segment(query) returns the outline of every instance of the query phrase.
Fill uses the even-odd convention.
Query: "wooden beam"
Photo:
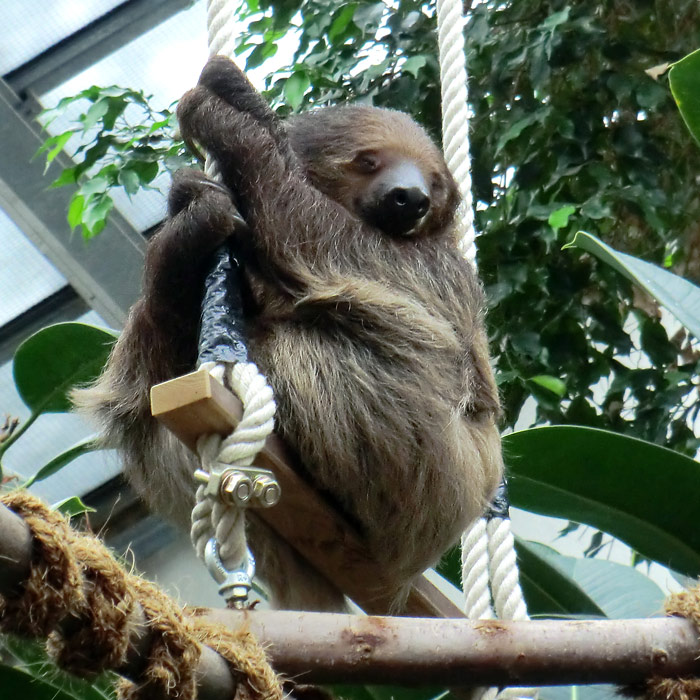
[[[271,470],[276,476],[282,490],[282,498],[275,507],[256,509],[256,516],[260,517],[338,588],[368,613],[386,613],[397,591],[386,578],[380,563],[373,559],[355,529],[316,492],[291,466],[292,460],[282,440],[273,434],[255,461],[256,466]],[[199,370],[153,387],[151,391],[152,414],[179,438],[189,449],[194,450],[198,437],[203,434],[229,435],[238,423],[242,414],[241,402],[205,370]],[[423,617],[464,617],[462,611],[446,596],[424,577],[419,577],[409,596],[405,614]]]

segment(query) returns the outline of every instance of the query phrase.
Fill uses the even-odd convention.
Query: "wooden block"
[[[316,492],[291,466],[293,462],[282,440],[277,435],[271,435],[256,459],[255,465],[273,471],[282,489],[282,498],[275,507],[250,510],[251,517],[262,519],[297,550],[313,567],[324,574],[333,584],[370,614],[386,613],[395,591],[384,576],[381,563],[373,559],[355,529]],[[200,370],[155,386],[151,390],[152,414],[193,451],[199,435],[216,433],[224,436],[230,434],[238,423],[242,414],[241,402],[206,371]],[[463,613],[440,591],[424,577],[419,577],[409,596],[406,615],[422,617],[463,617]]]
[[[197,439],[204,434],[214,434],[227,435],[236,427],[242,415],[242,406],[237,398],[205,370],[198,370],[188,374],[154,386],[151,390],[151,410],[153,415],[170,430],[186,445],[194,452]]]

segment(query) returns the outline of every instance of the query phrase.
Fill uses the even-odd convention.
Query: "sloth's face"
[[[355,182],[356,195],[353,204],[357,214],[365,221],[387,234],[395,236],[408,236],[419,229],[422,221],[431,208],[431,188],[419,166],[411,158],[386,150],[360,151],[351,163],[352,177]]]
[[[427,134],[409,115],[396,111],[363,106],[325,107],[292,119],[287,124],[291,143],[312,183],[319,189],[364,222],[390,236],[403,237],[418,237],[448,230],[459,200],[458,190],[441,154]]]

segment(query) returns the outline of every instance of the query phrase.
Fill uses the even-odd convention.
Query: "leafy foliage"
[[[114,203],[109,193],[112,188],[122,187],[130,197],[141,189],[151,189],[154,181],[161,172],[174,170],[192,162],[183,144],[173,140],[174,114],[170,109],[156,110],[143,92],[114,86],[104,87],[93,86],[73,96],[65,97],[53,108],[42,113],[42,121],[47,127],[56,117],[88,105],[69,129],[51,137],[43,143],[37,154],[45,153],[47,164],[51,163],[75,136],[79,144],[71,153],[77,164],[66,168],[51,186],[79,185],[71,198],[68,214],[68,221],[72,229],[79,228],[86,240],[101,232]]]
[[[595,237],[583,232],[578,232],[572,241],[565,248],[577,247],[587,251],[606,262],[649,294],[677,319],[696,339],[700,338],[700,287],[670,272],[632,256],[618,252]]]

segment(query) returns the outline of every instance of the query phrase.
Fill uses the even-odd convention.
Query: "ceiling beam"
[[[66,278],[76,292],[113,327],[123,326],[127,311],[139,293],[145,243],[143,237],[114,209],[102,234],[87,242],[72,233],[65,217],[72,192],[70,187],[49,189],[49,184],[69,162],[63,157],[57,158],[45,175],[42,159],[33,158],[42,141],[38,126],[23,115],[21,101],[5,82],[0,80],[0,172],[0,206],[20,229]]]
[[[29,93],[40,95],[54,88],[89,67],[93,64],[192,4],[192,0],[128,0],[49,48],[34,58],[4,76],[5,80],[16,93],[22,97]]]

